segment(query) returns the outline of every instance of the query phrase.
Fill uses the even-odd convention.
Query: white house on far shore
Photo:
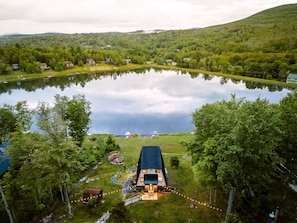
[[[297,84],[297,74],[290,73],[287,77],[286,83],[290,83]]]

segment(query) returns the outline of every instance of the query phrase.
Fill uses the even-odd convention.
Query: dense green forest
[[[129,33],[100,33],[78,34],[66,34],[52,33],[36,35],[13,35],[0,37],[0,74],[11,74],[13,70],[12,64],[19,64],[15,69],[28,73],[41,73],[44,68],[40,68],[42,63],[46,63],[52,70],[61,71],[68,68],[66,61],[70,61],[76,66],[83,66],[90,57],[97,63],[109,63],[115,65],[122,65],[128,63],[140,64],[151,63],[170,65],[174,64],[178,67],[209,71],[213,71],[230,74],[285,81],[288,73],[297,73],[297,28],[296,24],[297,16],[297,4],[289,4],[266,10],[245,19],[231,23],[199,29],[179,30],[157,30],[153,33],[147,33],[141,30]]]

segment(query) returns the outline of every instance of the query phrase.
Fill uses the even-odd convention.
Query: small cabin
[[[297,84],[297,74],[290,73],[287,77],[286,83],[290,83]]]
[[[83,194],[83,203],[87,204],[90,199],[97,199],[97,202],[101,202],[103,198],[103,191],[101,189],[95,188],[85,188]]]
[[[97,65],[96,64],[95,60],[91,58],[87,58],[86,60],[86,64],[93,66]]]
[[[50,67],[45,63],[41,63],[40,67],[41,71],[46,71],[50,70]]]
[[[132,62],[132,60],[128,58],[129,59],[123,59],[123,62],[127,64],[131,64]]]
[[[12,66],[12,70],[15,71],[20,70],[19,64],[13,64]]]
[[[66,68],[69,69],[74,68],[74,65],[72,61],[65,61]]]
[[[123,164],[123,162],[124,158],[121,156],[120,155],[118,152],[114,152],[116,153],[112,153],[108,158],[108,159],[110,163],[111,164],[118,165]]]

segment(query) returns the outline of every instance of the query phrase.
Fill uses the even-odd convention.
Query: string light
[[[165,189],[171,192],[172,192],[177,195],[187,199],[191,201],[192,202],[197,203],[197,204],[217,211],[222,212],[223,210],[219,208],[208,204],[204,202],[204,203],[194,199],[179,192],[167,187],[162,187]],[[130,187],[125,187],[125,188],[112,191],[104,193],[103,192],[103,197],[109,195],[116,193],[125,191],[126,190],[135,190],[136,188],[136,186],[128,186]],[[77,203],[91,200],[96,198],[98,199],[100,195],[94,195],[96,196],[91,196],[84,199],[84,198],[79,199],[71,201],[71,203]]]
[[[125,188],[112,191],[104,193],[103,194],[102,198],[103,197],[109,195],[116,193],[125,191],[126,190],[132,190],[136,189],[136,186],[127,186],[129,187],[125,187]],[[84,198],[81,198],[76,200],[72,200],[71,203],[76,203],[86,201],[88,201],[92,199],[99,198],[99,196],[101,197],[100,195],[95,195],[93,196],[88,197]]]
[[[198,204],[199,205],[204,206],[211,209],[221,212],[223,211],[223,210],[217,207],[210,205],[206,203],[203,203],[199,201],[194,199],[194,198],[189,197],[181,193],[171,189],[172,188],[164,187],[166,190],[170,190],[169,191],[174,193],[175,194],[185,198],[189,200]]]

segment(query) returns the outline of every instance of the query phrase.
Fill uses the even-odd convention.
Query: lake
[[[188,132],[195,130],[191,120],[191,114],[197,109],[201,108],[202,105],[224,99],[228,100],[231,98],[231,94],[235,94],[237,98],[244,98],[252,101],[258,98],[267,99],[272,103],[277,103],[292,90],[275,86],[266,86],[250,82],[246,82],[208,75],[183,73],[175,70],[146,70],[123,73],[109,72],[103,74],[91,74],[71,75],[62,78],[48,77],[39,80],[0,84],[0,104],[1,108],[5,104],[15,105],[17,101],[26,100],[31,108],[36,108],[39,102],[49,102],[52,106],[55,94],[65,95],[69,97],[79,94],[85,95],[86,99],[91,102],[91,108],[92,112],[90,133],[98,133],[123,134],[128,132],[140,134]]]

